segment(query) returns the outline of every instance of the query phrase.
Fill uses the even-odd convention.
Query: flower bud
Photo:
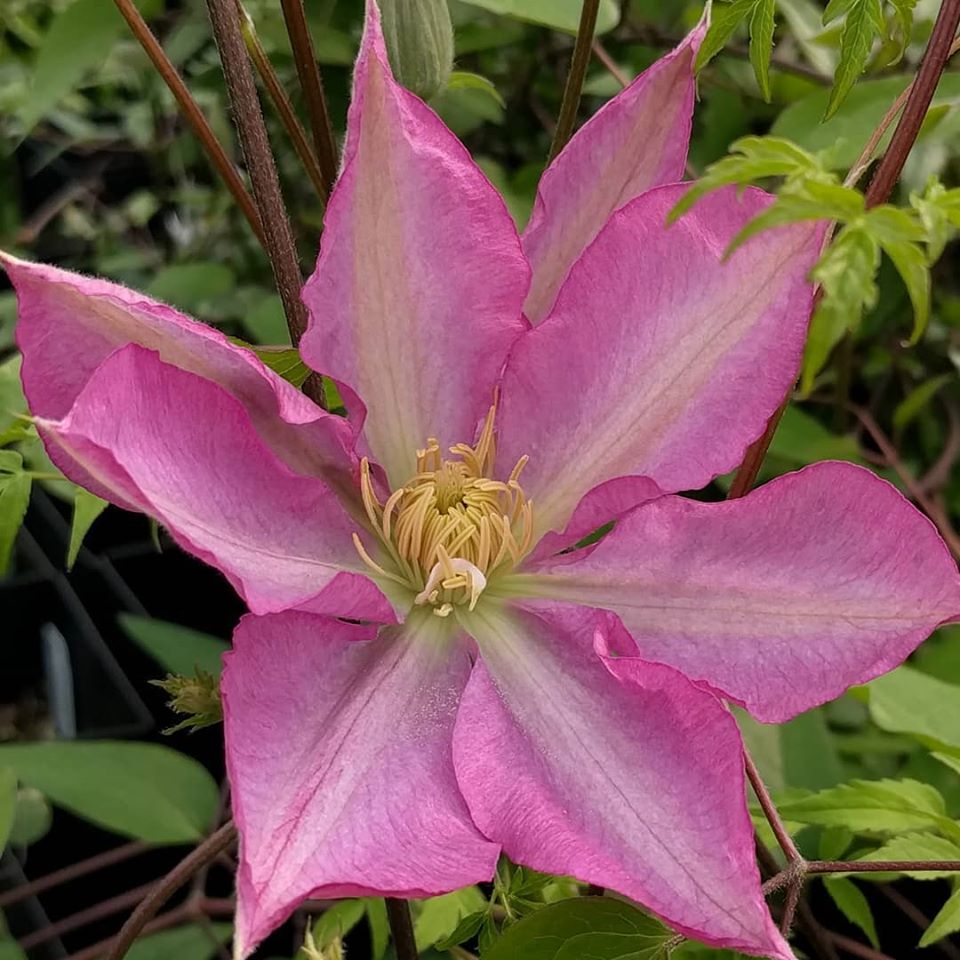
[[[398,81],[405,87],[424,99],[429,99],[445,86],[452,70],[454,53],[453,30],[447,0],[380,0],[382,24],[391,65]]]

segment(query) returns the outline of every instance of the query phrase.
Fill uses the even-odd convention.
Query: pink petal
[[[742,746],[735,722],[719,700],[669,668],[632,658],[598,657],[610,647],[628,651],[631,642],[616,617],[586,608],[550,604],[528,609],[487,606],[469,624],[482,654],[464,693],[453,742],[457,777],[476,825],[518,863],[605,886],[642,903],[684,933],[715,945],[768,956],[793,957],[771,920],[761,894],[751,825],[745,802]]]
[[[770,482],[740,500],[707,504],[670,496],[645,504],[624,518],[589,555],[541,563],[521,590],[615,610],[634,636],[644,657],[674,666],[693,679],[709,683],[765,721],[781,722],[897,666],[937,625],[960,614],[960,579],[953,561],[932,525],[891,486],[867,470],[846,463],[821,463]]]
[[[697,488],[737,465],[793,382],[801,356],[812,300],[812,287],[805,279],[818,254],[821,230],[811,225],[774,229],[753,238],[723,264],[720,257],[740,228],[771,201],[767,195],[752,189],[739,198],[734,189],[715,192],[668,230],[664,219],[687,188],[677,185],[653,189],[617,212],[571,271],[548,320],[519,339],[508,359],[503,384],[499,462],[512,465],[521,454],[531,455],[522,483],[535,502],[539,530],[560,529],[581,497],[594,486],[619,476],[645,475],[667,492]]]
[[[135,291],[110,282],[19,259],[0,252],[0,259],[17,291],[19,312],[16,338],[23,353],[22,379],[31,411],[38,416],[57,420],[67,415],[74,402],[99,365],[116,349],[132,342],[158,352],[163,360],[219,384],[243,403],[260,435],[289,466],[305,473],[339,473],[350,468],[355,433],[348,421],[325,412],[290,384],[267,368],[253,352],[230,342],[223,334]]]
[[[370,2],[349,115],[344,168],[328,207],[317,268],[303,292],[312,320],[302,344],[304,357],[313,367],[356,388],[368,407],[366,434],[370,448],[397,487],[415,473],[415,452],[432,435],[444,446],[473,439],[476,426],[492,402],[494,385],[512,341],[525,327],[520,314],[530,274],[512,221],[501,199],[456,138],[421,101],[394,82],[387,60],[375,2]]]
[[[64,419],[37,421],[51,456],[69,477],[122,506],[148,513],[164,524],[183,547],[223,571],[255,612],[274,611],[309,601],[324,608],[337,597],[317,597],[342,572],[366,573],[350,538],[358,527],[323,480],[292,473],[261,440],[246,410],[236,398],[208,380],[161,361],[155,353],[133,344],[116,351],[95,370]],[[336,589],[343,592],[355,617],[358,595],[354,585],[341,583]],[[383,597],[374,598],[374,618],[384,610]]]
[[[703,22],[677,49],[656,62],[602,108],[575,135],[542,176],[532,216],[523,236],[523,247],[534,272],[524,311],[534,325],[547,315],[570,268],[616,210],[654,186],[679,181],[683,177],[691,130],[695,91],[694,61],[707,26]]]
[[[459,700],[470,671],[469,655],[453,624],[426,613],[373,639],[369,629],[292,611],[264,618],[245,617],[236,632],[222,680],[228,761],[234,810],[241,836],[237,931],[238,957],[244,957],[305,898],[367,895],[430,896],[491,878],[500,849],[482,837],[470,819],[454,775],[450,741]]]

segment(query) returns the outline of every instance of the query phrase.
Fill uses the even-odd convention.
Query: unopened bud
[[[452,70],[454,54],[453,30],[447,0],[380,0],[380,5],[383,29],[392,68],[399,82],[423,99],[429,99],[445,86]]]

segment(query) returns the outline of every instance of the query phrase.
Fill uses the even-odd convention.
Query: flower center
[[[428,438],[426,448],[417,451],[417,473],[381,503],[374,489],[366,457],[361,464],[361,494],[373,531],[399,571],[395,575],[371,558],[355,533],[353,542],[364,561],[375,573],[417,590],[415,604],[432,605],[437,616],[447,616],[457,605],[467,603],[472,611],[492,575],[515,565],[530,548],[533,534],[533,503],[526,498],[518,480],[528,457],[521,457],[506,482],[492,479],[495,454],[493,427],[496,407],[491,407],[475,447],[462,443],[449,448],[456,459],[444,460],[436,438]]]

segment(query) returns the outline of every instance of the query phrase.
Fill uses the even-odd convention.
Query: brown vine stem
[[[751,756],[744,749],[744,758],[746,773],[766,818],[782,851],[787,859],[788,864],[803,863],[803,859],[784,824]]]
[[[418,955],[409,904],[406,900],[387,897],[385,901],[388,919],[397,956],[397,960],[418,960]]]
[[[907,157],[912,149],[941,75],[952,53],[956,52],[955,38],[960,17],[960,0],[944,0],[917,75],[910,87],[899,123],[866,193],[867,206],[873,206],[887,201],[901,173]],[[769,420],[764,432],[748,449],[731,486],[728,498],[742,497],[753,486],[770,444],[789,401],[789,393],[782,405]],[[881,122],[882,129],[877,143],[896,114],[892,108]],[[867,143],[872,155],[875,144]]]
[[[819,861],[806,862],[806,873],[811,874],[888,872],[960,872],[960,861]]]
[[[195,874],[233,844],[238,833],[232,821],[223,826],[205,840],[181,861],[161,880],[154,887],[139,904],[124,924],[116,938],[112,942],[106,960],[122,960],[133,942],[173,894],[185,884]]]
[[[0,895],[0,910],[12,904],[78,878],[131,858],[152,849],[151,846],[141,841],[132,841],[68,866],[29,882]]]
[[[850,938],[832,931],[827,931],[827,935],[832,943],[847,953],[868,960],[894,960],[890,956]]]
[[[302,279],[291,227],[287,215],[258,97],[251,65],[246,49],[234,0],[206,0],[222,65],[234,120],[264,228],[267,250],[293,344],[297,345],[306,328],[306,312],[299,296]]]
[[[302,0],[281,0],[281,5],[301,87],[306,101],[315,148],[325,187],[325,197],[331,191],[337,175],[338,153],[323,89],[322,81],[307,24]]]
[[[580,21],[555,131],[548,158],[548,164],[557,156],[570,139],[573,133],[587,70],[589,64],[600,0],[583,0]]]
[[[172,93],[185,117],[193,129],[212,164],[228,188],[250,225],[262,246],[266,249],[267,242],[256,206],[240,176],[201,110],[189,91],[184,81],[143,18],[132,0],[115,0],[116,5],[157,71]]]
[[[329,190],[316,157],[310,146],[305,132],[257,34],[254,22],[240,0],[236,0],[244,39],[248,52],[275,107],[278,115],[321,201],[325,203],[328,197]]]

